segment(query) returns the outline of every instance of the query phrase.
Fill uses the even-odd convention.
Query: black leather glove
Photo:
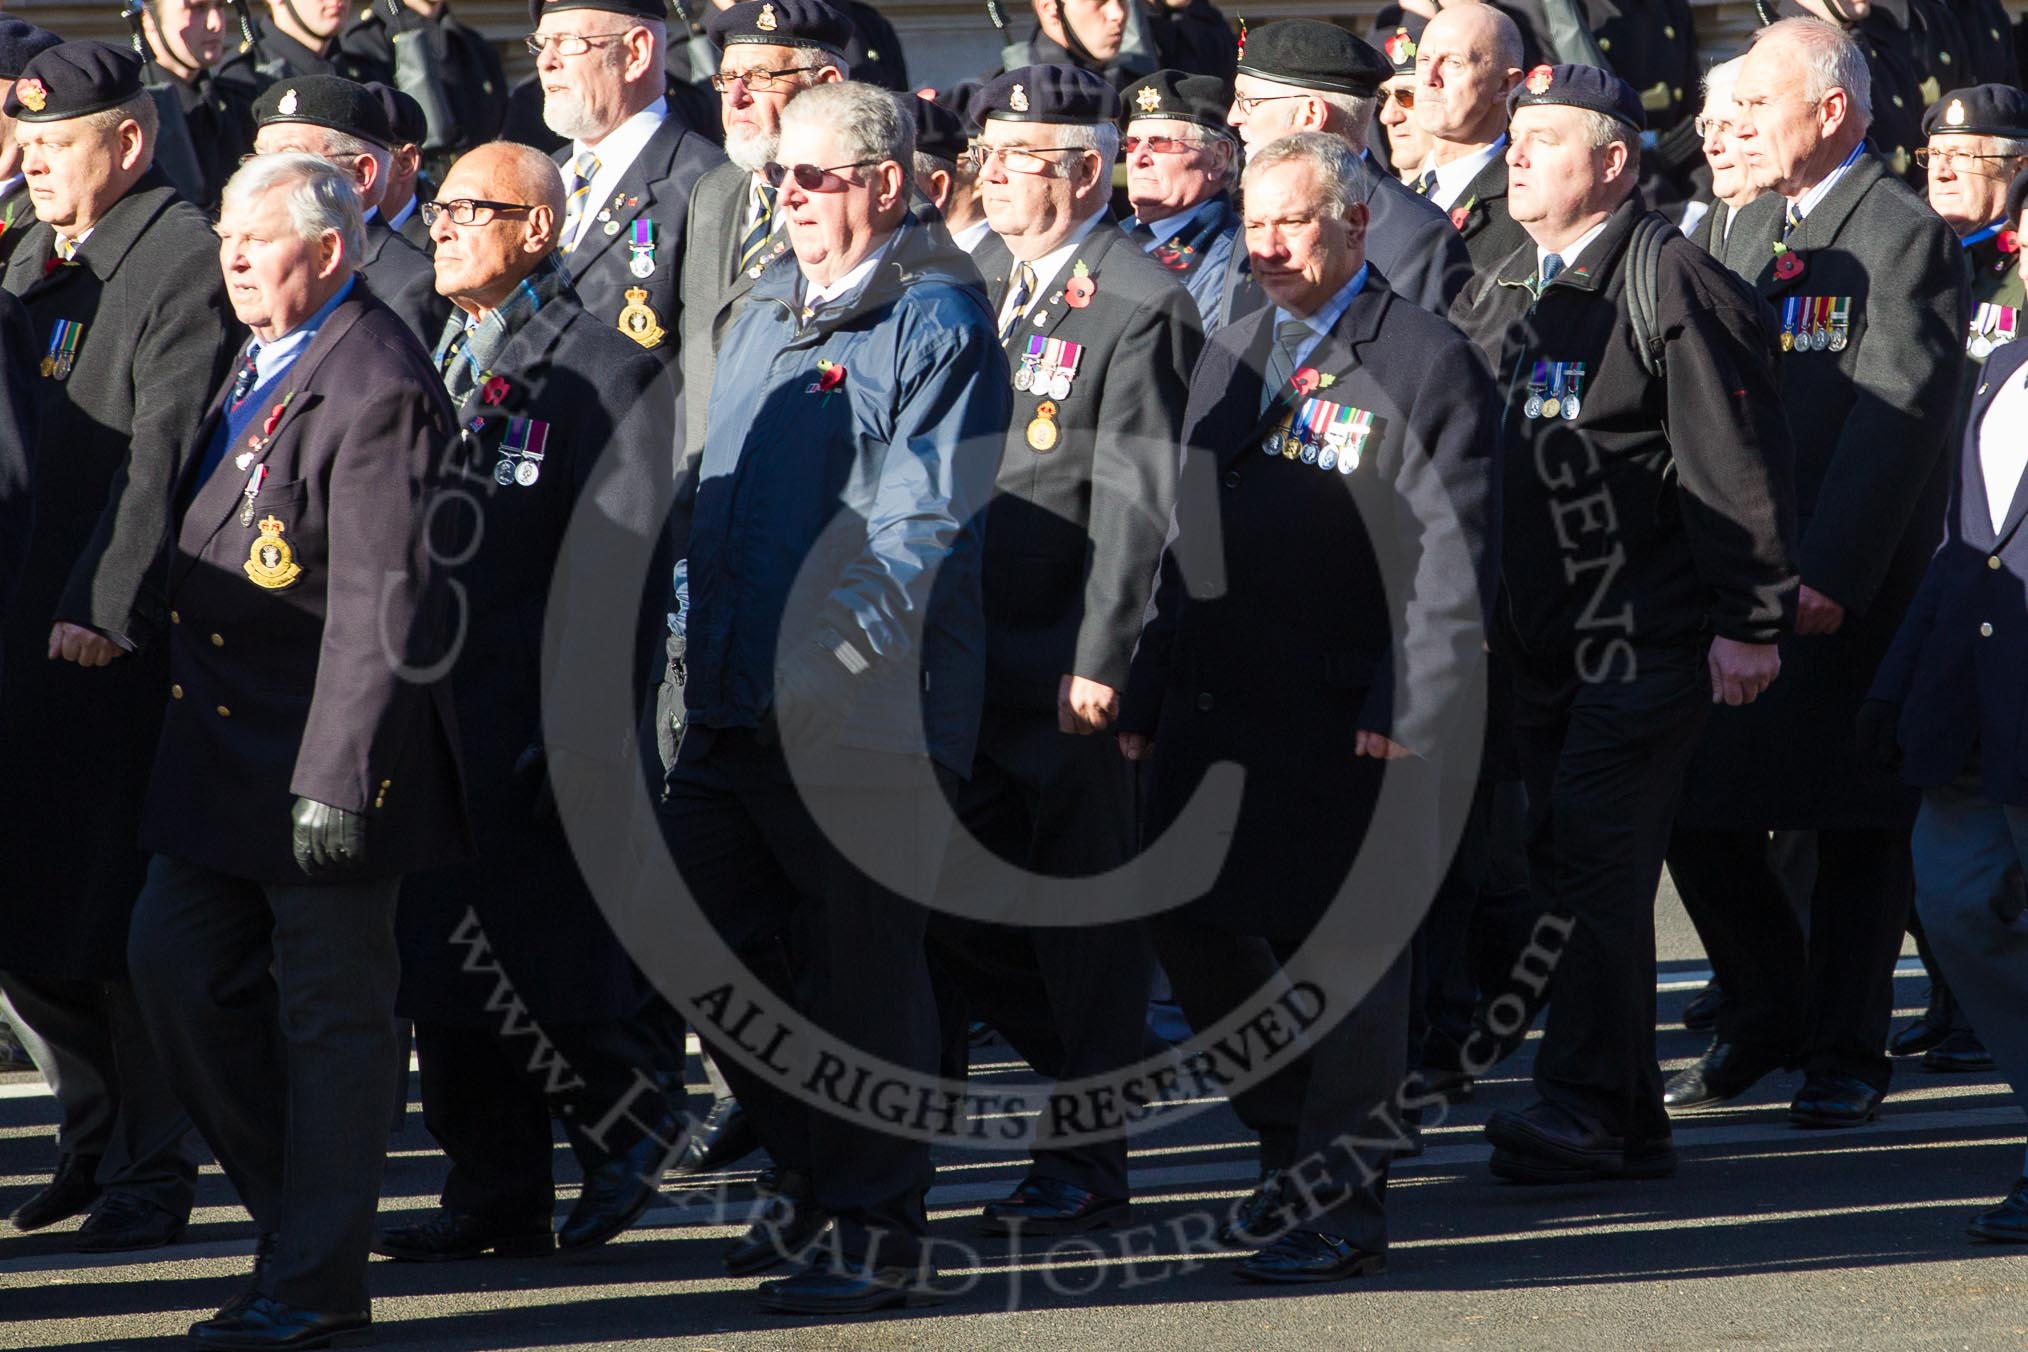
[[[1897,735],[1901,709],[1899,703],[1883,700],[1868,699],[1861,706],[1855,720],[1856,747],[1863,760],[1890,774],[1899,771],[1903,758]]]
[[[804,744],[845,719],[858,679],[870,669],[862,638],[855,644],[828,626],[812,641],[795,647],[779,662],[773,705],[759,736],[764,744]]]
[[[292,810],[292,841],[294,858],[301,869],[313,878],[333,878],[353,872],[364,866],[366,859],[365,819],[359,814],[299,796]]]

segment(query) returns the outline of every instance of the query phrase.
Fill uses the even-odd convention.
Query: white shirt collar
[[[1863,141],[1846,158],[1843,162],[1799,198],[1792,199],[1799,212],[1805,219],[1816,206],[1820,204],[1862,154],[1865,148]]]
[[[1599,237],[1610,222],[1609,218],[1598,223],[1570,245],[1562,249],[1553,251],[1537,247],[1537,276],[1540,276],[1544,260],[1550,252],[1554,252],[1562,259],[1562,271],[1566,272],[1573,268],[1585,250]]]
[[[1030,264],[1035,276],[1034,295],[1030,298],[1028,308],[1033,311],[1041,307],[1047,294],[1060,273],[1071,264],[1073,257],[1093,229],[1106,214],[1102,209],[1081,222],[1063,244]],[[1015,290],[1010,284],[1006,302],[1011,305]],[[1004,305],[1001,318],[1004,322],[1007,309]]]
[[[574,236],[562,242],[574,248],[585,236],[619,183],[669,113],[666,97],[658,99],[623,122],[595,146],[580,140],[572,141],[569,161],[564,167],[566,174],[579,155],[587,151],[597,156],[599,167],[591,182],[588,196]]]
[[[23,184],[26,176],[20,172],[0,181],[0,198],[10,194]]]
[[[1425,164],[1425,169],[1435,168],[1436,182],[1427,196],[1436,205],[1448,211],[1458,200],[1476,177],[1495,157],[1504,151],[1508,138],[1503,134],[1499,139],[1487,146],[1441,165]]]
[[[953,236],[955,244],[968,254],[974,253],[985,240],[990,232],[990,222],[982,218],[959,231]]]
[[[892,233],[863,260],[827,286],[808,285],[804,306],[813,309],[854,291],[869,277],[891,247],[894,237]]]

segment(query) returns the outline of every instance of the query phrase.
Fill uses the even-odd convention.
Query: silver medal
[[[1013,378],[1014,387],[1021,392],[1028,392],[1031,388],[1035,372],[1035,368],[1029,365],[1023,364],[1016,373]]]
[[[1969,344],[1968,351],[1974,357],[1982,360],[1989,356],[1993,349],[1993,345],[1990,339],[1983,333],[1974,337]]]
[[[516,475],[514,463],[510,460],[503,460],[497,463],[494,472],[494,478],[499,485],[506,486],[514,482]]]
[[[1071,377],[1068,371],[1059,368],[1049,378],[1048,393],[1051,398],[1057,400],[1066,399],[1071,390]]]
[[[1337,451],[1333,448],[1327,447],[1318,458],[1316,462],[1321,469],[1328,471],[1333,470],[1338,462]]]
[[[513,476],[516,482],[522,486],[530,486],[537,482],[540,472],[539,466],[533,462],[524,460],[515,468]]]
[[[629,265],[631,274],[638,279],[647,279],[653,274],[655,267],[652,257],[644,251],[637,251],[633,255]]]
[[[1566,421],[1575,421],[1580,414],[1580,399],[1575,395],[1565,396],[1562,404],[1561,413],[1562,419]]]
[[[1524,405],[1524,415],[1530,419],[1535,419],[1541,416],[1543,404],[1543,397],[1539,394],[1532,394]]]

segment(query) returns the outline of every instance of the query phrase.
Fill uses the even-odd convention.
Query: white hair
[[[1722,98],[1729,101],[1744,63],[1744,56],[1738,56],[1712,66],[1705,74],[1702,83],[1705,99]]]
[[[225,208],[248,204],[274,190],[287,188],[285,202],[292,225],[300,239],[311,243],[332,230],[340,236],[345,261],[355,268],[363,261],[365,250],[365,222],[356,183],[348,171],[322,157],[293,152],[256,155],[244,162],[226,183],[221,199]]]
[[[1843,90],[1850,100],[1854,121],[1863,133],[1873,120],[1869,70],[1861,47],[1845,30],[1815,17],[1797,17],[1780,20],[1760,30],[1755,39],[1755,46],[1768,39],[1795,46],[1804,69],[1806,97],[1819,102],[1835,90]]]
[[[1098,180],[1110,183],[1120,151],[1121,133],[1115,124],[1108,122],[1091,124],[1065,124],[1058,128],[1064,145],[1097,152],[1100,162]]]
[[[1340,135],[1358,148],[1364,148],[1369,138],[1373,119],[1380,101],[1378,96],[1359,96],[1338,91],[1310,89],[1309,93],[1340,114],[1344,124]]]
[[[795,95],[782,107],[780,127],[785,134],[791,127],[826,127],[836,132],[844,152],[854,161],[894,161],[902,167],[905,179],[912,179],[915,163],[915,130],[912,118],[896,94],[884,88],[863,82],[844,81],[815,84]]]

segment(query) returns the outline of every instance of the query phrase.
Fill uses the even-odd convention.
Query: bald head
[[[1469,3],[1448,6],[1429,22],[1417,47],[1415,123],[1434,142],[1433,153],[1440,164],[1497,141],[1506,128],[1506,95],[1522,77],[1522,43],[1518,28],[1506,14],[1487,4]]]
[[[493,142],[470,151],[453,164],[438,192],[431,225],[437,291],[471,314],[481,315],[497,307],[558,247],[566,197],[558,168],[542,153],[519,143]],[[503,207],[462,208],[460,202],[506,203]],[[469,211],[470,224],[461,224],[456,217]]]

